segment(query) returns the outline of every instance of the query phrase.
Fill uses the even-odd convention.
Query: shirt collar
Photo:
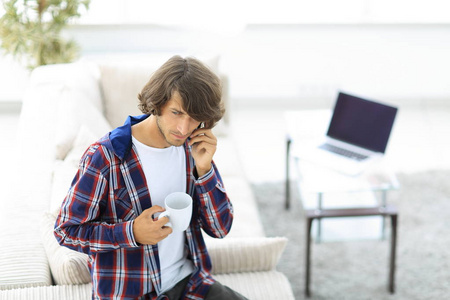
[[[123,126],[118,127],[109,133],[109,137],[112,149],[117,156],[122,160],[124,159],[129,152],[132,146],[132,139],[131,126],[132,126],[144,120],[150,116],[144,113],[144,115],[134,116],[128,116]]]

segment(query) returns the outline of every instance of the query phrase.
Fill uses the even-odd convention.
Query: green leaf
[[[73,41],[68,41],[61,38],[60,35],[61,30],[73,19],[80,17],[80,11],[83,7],[87,10],[89,8],[90,0],[3,0],[3,6],[6,12],[0,19],[0,36],[1,42],[0,46],[6,52],[11,54],[18,59],[26,61],[27,66],[31,69],[43,64],[64,63],[71,62],[77,58],[80,52],[79,46]]]

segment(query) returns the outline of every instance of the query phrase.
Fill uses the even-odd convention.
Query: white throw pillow
[[[64,159],[72,147],[75,139],[80,129],[83,125],[90,129],[95,137],[99,138],[111,130],[111,127],[103,115],[85,96],[81,91],[75,90],[68,87],[64,88],[58,108],[55,137],[56,157],[58,159]]]
[[[237,273],[246,272],[267,271],[274,270],[284,250],[287,243],[287,238],[283,237],[245,237],[241,238],[207,239],[207,248],[211,258],[212,264],[212,274],[218,274]]]
[[[88,260],[88,255],[67,248],[59,245],[53,233],[55,221],[57,216],[56,213],[50,213],[46,212],[43,216],[41,223],[41,235],[53,278],[56,284],[61,285],[83,284],[88,283],[92,280],[90,274],[87,264]]]
[[[97,140],[97,139],[90,129],[83,125],[82,125],[73,144],[73,147],[67,155],[64,161],[58,160],[54,163],[52,186],[50,206],[50,212],[60,208],[63,201],[77,172],[80,159],[89,146]]]

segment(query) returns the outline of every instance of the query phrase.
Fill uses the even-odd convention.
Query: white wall
[[[305,102],[314,99],[334,100],[336,89],[342,89],[382,100],[405,104],[421,104],[425,102],[448,103],[450,99],[450,26],[446,25],[313,25],[257,26],[248,28],[237,40],[235,50],[226,57],[232,82],[232,95],[238,98],[267,98],[292,99]]]
[[[222,55],[221,70],[230,76],[230,96],[239,101],[236,105],[272,105],[274,99],[277,105],[302,105],[306,107],[329,106],[333,102],[337,90],[341,89],[375,99],[405,105],[447,104],[450,100],[450,25],[428,24],[419,25],[409,24],[298,24],[294,25],[250,25],[240,32],[220,33],[206,30],[202,31],[149,25],[78,25],[67,29],[66,35],[74,37],[82,47],[84,55],[100,55],[107,52],[168,52],[186,54],[196,54],[200,52],[217,52]],[[21,86],[18,81],[23,82],[23,72],[19,70],[12,73],[11,60],[0,59],[0,75],[2,86]],[[6,97],[3,87],[0,91],[0,99],[10,97],[10,91]]]

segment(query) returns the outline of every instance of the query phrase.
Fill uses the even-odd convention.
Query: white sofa
[[[82,60],[75,63],[39,67],[32,72],[29,86],[24,97],[17,137],[17,151],[8,158],[14,162],[8,190],[1,195],[0,240],[2,247],[0,255],[0,299],[91,299],[91,284],[85,255],[59,246],[53,236],[53,227],[58,209],[75,173],[79,157],[88,145],[113,128],[122,124],[128,114],[139,114],[137,107],[137,94],[155,69],[170,57],[163,55],[157,58],[153,56],[136,56],[128,60],[118,59]],[[206,240],[213,264],[213,272],[218,280],[238,291],[250,299],[294,299],[291,287],[286,277],[275,269],[287,241],[284,237],[265,237],[254,198],[240,166],[231,136],[226,133],[226,119],[214,129],[220,141],[215,159],[235,210],[235,219],[231,232],[225,239],[217,240],[207,237]],[[204,60],[217,72],[217,59]],[[222,76],[224,80],[224,97],[226,98],[227,84],[226,77]]]

